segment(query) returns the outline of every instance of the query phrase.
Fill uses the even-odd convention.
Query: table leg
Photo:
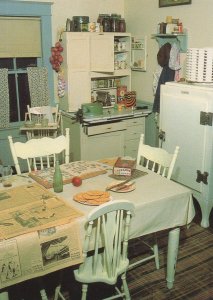
[[[0,300],[9,300],[9,295],[7,291],[3,291],[5,292],[0,292]]]
[[[168,245],[167,260],[167,275],[166,279],[167,283],[167,287],[170,289],[173,287],[173,283],[174,281],[176,264],[178,252],[179,243],[180,229],[181,228],[176,228],[174,229],[169,231]]]

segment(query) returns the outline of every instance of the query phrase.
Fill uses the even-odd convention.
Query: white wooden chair
[[[82,300],[85,300],[87,296],[88,284],[96,282],[100,282],[116,286],[119,275],[122,280],[122,289],[120,290],[115,286],[116,294],[106,299],[113,299],[117,298],[130,299],[129,289],[126,280],[126,273],[129,263],[127,256],[128,244],[129,229],[131,218],[134,212],[134,205],[130,202],[126,200],[114,200],[106,203],[94,209],[87,217],[86,226],[85,238],[83,246],[83,262],[78,269],[74,270],[74,275],[76,280],[82,283]],[[94,250],[94,254],[88,257],[89,246],[92,246]]]
[[[45,165],[46,167],[55,166],[56,156],[63,153],[65,163],[69,163],[69,128],[65,128],[65,136],[63,135],[59,136],[55,138],[48,137],[44,137],[30,140],[24,143],[18,142],[13,142],[12,136],[8,136],[11,151],[17,174],[21,175],[21,170],[19,162],[19,158],[27,161],[28,172],[32,170],[43,169]],[[45,289],[40,289],[41,300],[48,300]]]
[[[28,139],[37,137],[48,136],[56,137],[58,133],[60,127],[61,121],[61,113],[59,112],[59,108],[58,104],[55,106],[49,106],[31,107],[27,104],[27,111],[25,114],[25,122],[29,120],[30,121],[34,121],[36,125],[28,130],[27,135]],[[44,122],[46,119],[46,125]]]
[[[179,150],[179,146],[176,146],[174,153],[169,153],[165,150],[161,148],[156,147],[152,147],[144,144],[144,134],[141,134],[138,150],[137,159],[137,164],[141,164],[145,167],[170,180],[172,175],[172,174],[178,154]],[[143,243],[150,248],[153,254],[146,257],[138,260],[134,262],[129,265],[129,270],[139,265],[148,260],[155,259],[156,268],[159,269],[160,266],[159,261],[159,257],[157,240],[155,235],[155,241],[153,246],[149,245],[148,243],[144,242]]]
[[[161,148],[156,147],[152,147],[144,144],[144,134],[141,134],[138,151],[137,158],[137,164],[142,164],[148,169],[150,169],[160,175],[167,178],[167,179],[171,179],[171,177],[174,167],[178,154],[179,150],[179,146],[176,146],[174,153],[169,153],[165,150]]]
[[[12,136],[8,136],[11,152],[17,174],[21,174],[21,170],[19,162],[19,159],[26,160],[27,162],[27,167],[29,172],[32,170],[43,169],[45,165],[45,167],[55,166],[56,156],[62,154],[64,159],[65,163],[69,163],[69,128],[65,128],[65,136],[61,135],[55,138],[47,137],[43,137],[39,139],[32,139],[24,143],[20,142],[13,142]]]

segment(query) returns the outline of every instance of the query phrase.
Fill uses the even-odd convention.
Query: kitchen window
[[[15,129],[20,127],[20,121],[22,121],[26,110],[26,106],[30,101],[27,78],[27,68],[34,66],[47,68],[48,72],[48,84],[50,91],[50,98],[51,104],[55,104],[54,97],[54,93],[53,74],[51,66],[49,62],[50,51],[52,44],[52,38],[51,9],[52,3],[32,1],[16,1],[0,0],[0,37],[1,41],[0,46],[0,71],[3,70],[0,74],[1,79],[0,85],[0,140],[2,145],[2,139],[7,138],[8,132],[3,129],[10,129],[9,133],[12,135]],[[6,86],[9,83],[9,96]],[[4,79],[5,85],[1,84]],[[5,105],[6,101],[9,104]]]
[[[5,120],[5,127],[9,123],[24,121],[25,113],[27,110],[27,105],[30,104],[30,99],[28,83],[27,67],[36,67],[38,59],[42,57],[41,44],[41,22],[39,17],[22,17],[6,16],[4,17],[0,17],[0,25],[1,29],[0,36],[1,40],[6,42],[0,44],[0,69],[7,69],[8,75],[9,105],[8,104],[8,99],[3,99],[5,105],[3,105],[3,114],[7,116]],[[2,88],[8,96],[7,86],[4,82],[4,84]],[[5,73],[5,70],[1,71]]]
[[[25,115],[26,110],[27,112],[27,105],[31,105],[30,100],[27,72],[27,67],[37,67],[37,58],[22,57],[20,58],[0,58],[0,68],[4,68],[8,69],[8,76],[9,98],[9,123],[24,121]]]

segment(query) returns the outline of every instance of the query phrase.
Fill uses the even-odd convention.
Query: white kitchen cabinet
[[[77,122],[70,117],[69,114],[62,113],[62,120],[63,128],[70,128],[70,161],[85,160],[94,160],[108,157],[125,156],[129,156],[136,158],[137,154],[140,135],[145,132],[145,118],[146,116],[130,118],[112,122],[108,122],[91,126],[84,125]]]
[[[202,213],[202,220],[201,224],[204,228],[209,226],[209,217],[213,204],[213,130],[212,126],[213,106],[213,86],[190,84],[186,84],[171,82],[161,86],[160,121],[160,134],[162,147],[170,152],[174,151],[175,146],[178,145],[180,149],[177,160],[175,165],[174,172],[172,179],[192,189],[194,197],[196,198],[200,205]]]
[[[79,32],[64,32],[62,36],[62,43],[64,50],[63,54],[64,60],[62,67],[64,73],[66,84],[66,89],[65,96],[60,99],[60,109],[70,112],[77,111],[83,103],[90,103],[94,94],[93,83],[101,79],[119,79],[121,85],[127,85],[127,90],[131,91],[131,35],[128,33],[101,33]],[[112,88],[110,87],[106,89],[110,94],[114,95],[117,86],[115,84]],[[103,89],[98,87],[97,91]],[[116,48],[118,43],[120,46]]]
[[[126,130],[125,135],[124,150],[124,154],[125,156],[129,156],[133,158],[137,158],[138,147],[141,133],[145,133],[145,118],[143,117],[139,117],[141,118],[137,118],[125,120]]]

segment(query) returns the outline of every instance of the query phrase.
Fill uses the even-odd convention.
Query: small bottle
[[[54,192],[59,193],[63,191],[63,179],[59,164],[59,162],[57,159],[55,166],[55,170],[53,178],[53,186]]]
[[[179,33],[183,33],[183,25],[180,21],[180,23],[178,23],[178,31]]]

